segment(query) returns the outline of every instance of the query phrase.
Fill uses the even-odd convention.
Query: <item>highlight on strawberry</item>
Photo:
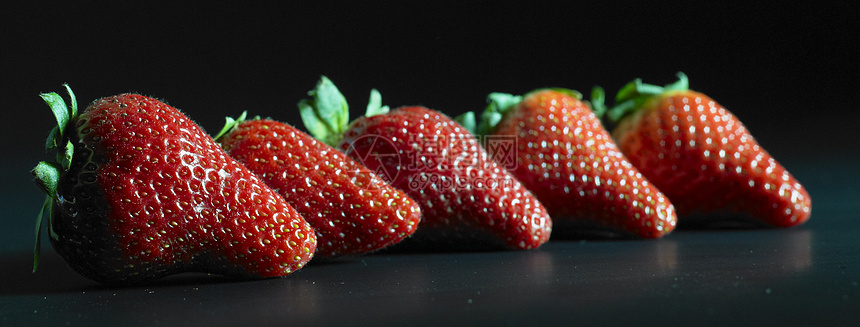
[[[756,141],[742,122],[732,113],[707,95],[689,89],[686,74],[678,73],[678,81],[662,87],[645,83],[637,79],[621,88],[616,97],[616,105],[607,112],[609,119],[618,125],[611,133],[621,150],[645,177],[665,193],[676,207],[683,223],[685,217],[702,216],[723,219],[743,217],[769,225],[785,227],[798,225],[807,221],[811,213],[811,199],[806,189]]]
[[[71,268],[87,278],[107,284],[143,283],[171,274],[194,271],[218,274],[240,278],[257,278],[285,276],[302,268],[312,257],[316,248],[316,236],[311,227],[287,202],[246,168],[226,154],[220,146],[196,124],[175,108],[153,98],[136,94],[121,94],[97,100],[80,113],[74,94],[66,84],[71,103],[69,107],[57,93],[41,94],[58,121],[47,140],[46,150],[58,152],[56,160],[40,162],[33,171],[37,185],[48,195],[37,220],[34,272],[38,264],[43,217],[47,219],[47,228],[52,246]]]
[[[587,102],[582,100],[579,92],[561,88],[540,88],[521,96],[504,93],[493,93],[488,96],[488,104],[478,123],[471,112],[458,117],[467,126],[472,126],[475,134],[485,138],[511,138],[517,146],[506,156],[512,156],[513,160],[493,154],[509,163],[507,167],[545,206],[555,222],[557,231],[593,231],[606,229],[627,236],[646,238],[660,238],[671,232],[676,227],[676,215],[672,203],[625,158]]]
[[[256,118],[247,120],[245,112],[237,119],[228,118],[226,127],[215,137],[228,154],[244,165],[283,197],[310,223],[317,235],[317,258],[365,254],[396,244],[413,234],[420,223],[421,212],[418,204],[402,191],[391,186],[378,176],[352,158],[288,124],[269,119]]]
[[[404,191],[421,206],[422,220],[413,238],[419,242],[463,249],[476,247],[487,248],[536,249],[550,238],[552,222],[542,204],[513,176],[491,158],[478,141],[461,125],[442,113],[425,107],[407,106],[391,110],[381,104],[381,98],[377,90],[372,91],[366,115],[349,122],[347,103],[332,82],[323,76],[314,90],[309,93],[313,98],[298,103],[302,118],[310,134],[347,154],[389,182],[393,186]]]

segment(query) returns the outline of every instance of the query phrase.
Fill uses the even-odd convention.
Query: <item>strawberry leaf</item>
[[[631,98],[636,96],[637,85],[642,83],[641,79],[638,78],[628,83],[621,88],[616,95],[615,100],[616,103],[620,103],[625,101]]]
[[[308,132],[316,138],[322,140],[324,143],[329,144],[328,140],[329,140],[333,132],[330,126],[327,124],[316,114],[312,100],[304,99],[298,103],[301,118]]]
[[[60,164],[63,169],[69,169],[70,167],[74,152],[74,146],[71,141],[67,141],[66,145],[63,152],[58,154],[58,159]]]
[[[41,235],[43,218],[46,213],[51,218],[53,201],[55,199],[57,187],[61,173],[63,170],[59,163],[41,161],[31,172],[35,177],[35,181],[38,187],[47,195],[44,203],[37,217],[36,222],[35,233],[36,239],[34,251],[34,264],[33,271],[37,271],[40,254],[41,242]]]
[[[66,129],[70,121],[77,117],[77,103],[75,95],[68,84],[63,84],[67,91],[70,97],[70,102],[71,106],[67,106],[65,102],[61,96],[54,92],[40,94],[41,98],[48,104],[58,124],[49,132],[49,136],[46,141],[45,147],[46,151],[50,151],[59,147],[61,141],[64,137]],[[65,164],[64,166],[68,167],[67,163],[70,159],[73,148],[70,143],[66,143],[65,152],[58,153],[58,161]]]
[[[58,140],[62,137],[59,134],[59,130],[58,126],[56,126],[52,128],[52,129],[49,133],[49,135],[46,141],[45,148],[46,151],[50,151],[57,148],[58,144],[57,145]]]
[[[476,120],[474,112],[470,111],[465,113],[458,116],[453,119],[459,123],[470,133],[474,135],[476,134]]]
[[[44,93],[40,95],[45,102],[50,108],[57,122],[58,133],[54,133],[52,132],[50,136],[61,138],[65,133],[66,127],[71,118],[70,115],[70,111],[62,97],[54,92],[49,93]],[[58,144],[58,142],[54,142],[54,146]]]
[[[689,89],[689,81],[686,75],[683,72],[679,72],[675,75],[678,77],[678,81],[675,82],[667,85],[662,88],[667,91],[681,90],[685,90]]]
[[[481,121],[476,127],[476,135],[484,135],[492,133],[492,131],[502,119],[505,113],[513,108],[522,101],[523,97],[505,93],[494,92],[488,95],[488,104],[481,116]]]
[[[610,121],[616,123],[633,112],[639,110],[646,101],[667,91],[687,90],[689,82],[686,75],[681,72],[677,72],[678,81],[667,85],[663,87],[655,85],[643,83],[641,79],[638,78],[627,84],[620,89],[616,96],[616,105],[607,112]]]
[[[57,187],[61,173],[63,169],[58,163],[54,162],[43,161],[38,163],[36,167],[30,172],[34,175],[37,186],[50,197],[54,197],[56,193]]]
[[[35,234],[36,240],[34,250],[34,259],[33,268],[32,272],[35,273],[37,271],[40,257],[41,247],[41,240],[42,222],[43,216],[47,213],[50,217],[52,209],[52,202],[50,198],[47,198],[42,207],[42,208],[37,216],[37,220],[35,230]]]
[[[41,238],[42,224],[43,216],[47,214],[50,218],[52,214],[52,206],[53,202],[51,197],[47,197],[37,217],[36,225],[35,230],[35,234],[36,240],[34,250],[34,259],[33,270],[34,274],[37,271],[40,257],[41,245]]]
[[[607,108],[605,102],[606,98],[605,97],[605,92],[603,88],[599,86],[595,86],[592,90],[591,95],[591,99],[590,101],[593,113],[599,118],[601,118],[606,114]]]
[[[664,88],[656,85],[647,84],[639,82],[636,86],[636,95],[657,95],[662,93],[666,90]]]
[[[237,118],[225,117],[225,124],[219,132],[215,135],[214,139],[217,140],[221,138],[221,137],[229,132],[233,129],[239,124],[245,121],[247,117],[247,111],[245,111]]]
[[[349,122],[349,114],[348,105],[344,97],[333,83],[327,77],[322,76],[315,89],[308,92],[312,99],[304,99],[299,102],[298,105],[302,119],[310,134],[328,144],[333,145],[339,141]]]
[[[607,115],[610,121],[614,123],[618,123],[622,118],[633,112],[637,108],[636,101],[630,100],[622,102],[614,106],[614,107],[607,111]]]
[[[33,272],[37,269],[40,255],[42,223],[45,214],[51,217],[53,203],[56,197],[57,187],[61,174],[70,167],[74,151],[74,145],[65,135],[67,128],[78,115],[77,101],[74,93],[68,84],[63,84],[70,98],[70,106],[68,106],[61,96],[54,92],[40,94],[40,96],[50,108],[57,122],[56,126],[49,132],[49,136],[45,143],[46,151],[57,149],[56,161],[40,161],[31,172],[34,176],[36,184],[46,195],[46,199],[36,219],[36,239],[34,251],[34,263]],[[65,141],[63,148],[59,150],[59,146]]]
[[[65,87],[70,98],[70,117],[75,118],[73,117],[77,117],[78,113],[78,105],[77,103],[75,94],[67,83],[64,83],[63,86]]]
[[[538,89],[532,92],[535,92],[543,90],[550,90],[573,97],[577,99],[582,99],[582,94],[579,92],[575,90],[564,88],[555,87],[553,88]]]
[[[495,128],[502,119],[506,113],[514,108],[523,100],[524,96],[496,92],[488,95],[488,104],[481,116],[481,121],[477,124],[475,134],[478,135],[484,135],[491,134]],[[549,90],[567,95],[581,100],[582,96],[578,91],[565,88],[541,88],[529,92],[529,94],[540,91]]]
[[[374,116],[376,115],[388,113],[390,109],[388,106],[383,106],[381,100],[381,95],[379,91],[372,88],[365,116],[368,117]]]

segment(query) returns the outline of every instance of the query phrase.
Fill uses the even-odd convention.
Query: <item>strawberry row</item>
[[[246,278],[285,276],[303,267],[313,258],[367,254],[403,241],[533,250],[549,240],[553,227],[566,229],[584,220],[637,238],[659,238],[673,231],[679,217],[725,213],[747,216],[773,226],[794,226],[809,219],[810,196],[796,180],[755,142],[737,118],[705,95],[688,90],[686,76],[679,74],[680,81],[662,88],[636,80],[621,89],[611,110],[605,107],[602,88],[595,88],[590,104],[576,91],[557,88],[538,89],[522,96],[493,92],[479,122],[472,112],[454,118],[420,105],[392,109],[382,105],[379,93],[373,89],[365,116],[350,122],[347,102],[331,81],[324,77],[299,105],[302,120],[310,135],[288,124],[271,119],[228,118],[225,127],[213,138],[178,110],[158,100],[133,93],[101,98],[79,113],[73,91],[66,85],[70,106],[56,92],[41,95],[58,120],[45,146],[58,154],[56,160],[40,162],[33,171],[38,186],[48,195],[37,220],[36,269],[43,216],[48,218],[49,240],[73,270],[102,284],[143,282],[175,273],[197,271]],[[611,134],[602,126],[604,115],[617,125]]]

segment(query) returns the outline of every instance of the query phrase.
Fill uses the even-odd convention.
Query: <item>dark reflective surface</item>
[[[29,273],[30,253],[4,254],[1,260],[4,280],[0,286],[0,324],[73,325],[101,324],[134,326],[167,325],[224,325],[310,323],[317,325],[391,325],[490,324],[518,326],[533,323],[637,325],[665,324],[678,325],[852,325],[860,323],[860,253],[858,205],[841,201],[858,193],[848,180],[829,180],[826,174],[806,175],[815,200],[813,218],[806,225],[789,229],[750,229],[702,227],[682,228],[664,239],[643,241],[618,239],[554,240],[536,251],[498,252],[445,252],[393,250],[367,256],[312,264],[287,278],[239,282],[213,276],[189,274],[174,276],[151,285],[123,288],[104,287],[76,276],[53,252],[47,252],[38,273]]]

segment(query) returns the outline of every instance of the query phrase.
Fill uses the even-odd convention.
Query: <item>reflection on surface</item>
[[[84,312],[93,307],[111,307],[113,314],[101,313],[98,320],[121,322],[127,315],[159,316],[164,323],[179,324],[193,320],[191,313],[208,312],[202,320],[221,325],[241,324],[249,316],[258,321],[323,322],[345,322],[361,319],[407,324],[417,315],[441,323],[456,323],[458,315],[488,315],[488,323],[505,324],[504,320],[493,320],[500,311],[518,317],[530,317],[538,312],[574,315],[598,322],[607,309],[657,305],[655,299],[701,297],[728,304],[742,294],[766,295],[765,290],[781,291],[779,286],[807,275],[815,265],[813,233],[803,228],[783,230],[703,231],[679,232],[658,240],[588,241],[554,241],[537,250],[460,253],[379,254],[313,264],[285,278],[241,282],[201,275],[180,275],[152,285],[135,287],[103,287],[90,283],[67,285],[44,297],[46,304],[62,307],[64,311],[53,311],[54,316],[63,312]],[[239,313],[230,315],[218,314],[223,312]]]
[[[801,273],[810,269],[814,262],[812,241],[814,236],[809,230],[803,229],[798,229],[794,230],[788,230],[783,233],[782,245],[786,248],[784,261],[787,261],[786,266],[795,273]]]
[[[672,240],[663,240],[663,241],[655,244],[654,257],[656,261],[654,266],[662,272],[671,273],[677,269],[679,265],[678,252],[678,244]]]
[[[807,276],[813,266],[812,234],[809,230],[801,229],[773,229],[703,232],[682,232],[674,235],[679,241],[677,271],[668,282],[668,287],[654,286],[653,291],[658,294],[671,295],[685,294],[718,298],[722,296],[732,297],[747,292],[762,292],[775,285]]]

